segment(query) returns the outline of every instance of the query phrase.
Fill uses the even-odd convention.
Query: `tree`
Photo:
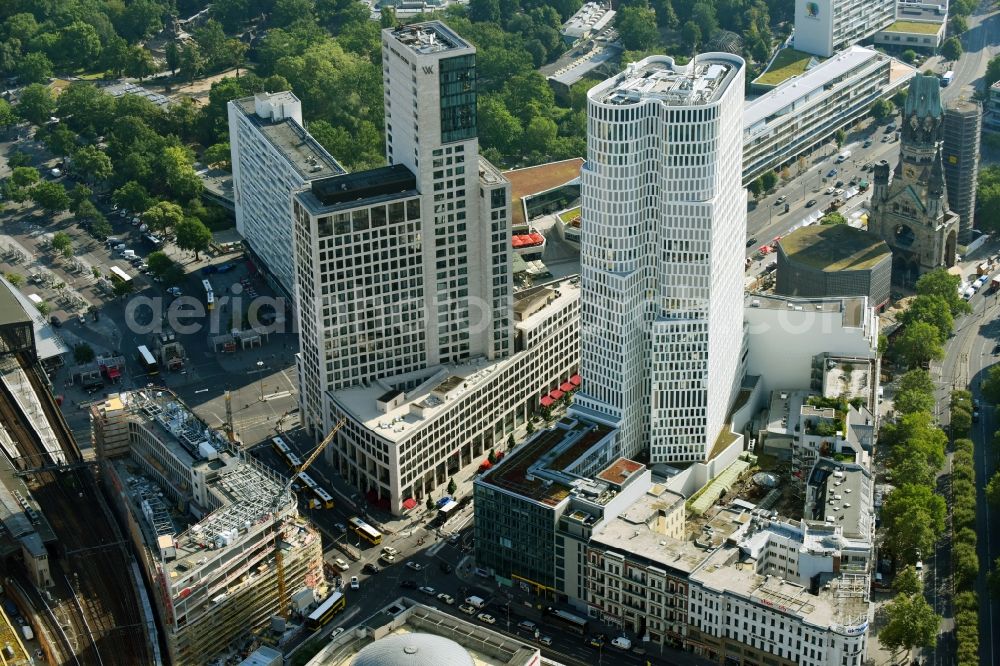
[[[681,29],[681,37],[684,44],[689,50],[694,51],[702,41],[702,36],[700,28],[696,22],[689,20],[684,23]]]
[[[497,461],[497,456],[495,450],[496,449],[490,449],[487,459],[488,461],[491,465],[496,463]]]
[[[18,115],[36,125],[41,125],[48,121],[55,109],[55,103],[50,89],[46,86],[36,83],[27,86],[22,92],[17,107]]]
[[[69,210],[77,215],[83,202],[89,202],[89,198],[93,193],[91,189],[81,183],[77,183],[69,192],[70,202]]]
[[[308,20],[312,20],[315,4],[313,0],[276,0],[273,11],[270,18],[275,27],[282,27],[290,25],[301,19]]]
[[[761,178],[759,177],[755,179],[748,184],[748,189],[753,197],[755,201],[759,199],[764,190],[763,184]]]
[[[112,227],[105,217],[94,208],[95,212],[97,212],[97,216],[93,218],[90,227],[90,234],[102,241],[113,233]]]
[[[955,575],[955,584],[960,589],[964,589],[969,588],[974,581],[978,573],[979,567],[979,562],[976,550],[975,541],[970,542],[963,540],[954,543],[952,551]]]
[[[991,86],[997,81],[1000,80],[1000,55],[994,57],[989,61],[984,78],[984,89],[988,91]]]
[[[202,157],[202,161],[207,165],[217,165],[227,169],[230,167],[231,153],[231,148],[229,142],[225,142],[212,145],[204,150]]]
[[[961,43],[957,37],[952,37],[945,40],[940,49],[940,53],[946,60],[955,61],[961,57],[963,51]]]
[[[16,124],[17,120],[17,115],[13,108],[7,100],[0,98],[0,127],[5,132],[9,130],[10,126]]]
[[[30,84],[38,84],[47,83],[53,72],[52,67],[52,63],[46,55],[40,52],[32,51],[22,56],[16,68],[17,75],[22,82]]]
[[[508,451],[512,450],[515,446],[515,440],[513,435],[512,433],[508,435],[507,442],[507,449]]]
[[[184,219],[184,211],[180,206],[174,203],[166,201],[160,201],[147,210],[142,215],[142,221],[149,226],[150,229],[157,232],[164,232],[172,228],[177,228]]]
[[[893,651],[903,649],[908,652],[915,647],[927,647],[933,645],[936,638],[940,620],[923,595],[899,595],[885,607],[888,621],[879,636],[881,644]]]
[[[106,181],[112,176],[114,172],[111,160],[105,153],[95,146],[89,145],[81,148],[73,154],[72,163],[74,170],[81,175],[90,183]]]
[[[765,192],[769,192],[774,188],[778,181],[778,177],[775,172],[768,170],[763,173],[760,177]]]
[[[960,15],[954,15],[951,19],[951,32],[954,36],[958,36],[968,31],[968,24],[966,18]]]
[[[870,110],[870,114],[876,121],[880,121],[887,117],[893,113],[893,106],[888,100],[878,99],[872,106]]]
[[[64,186],[60,183],[45,181],[38,183],[30,192],[31,198],[48,213],[56,213],[67,210],[71,204],[69,196],[66,192]]]
[[[450,495],[454,495],[457,488],[457,484],[455,483],[454,478],[451,478],[447,486],[447,493]]]
[[[898,572],[892,584],[892,588],[895,593],[901,595],[908,595],[921,594],[923,590],[923,581],[912,565],[908,565]]]
[[[211,231],[199,220],[195,218],[186,218],[178,223],[175,228],[176,234],[176,245],[182,249],[194,252],[196,261],[200,259],[199,252],[207,250],[212,239]]]
[[[60,29],[58,35],[57,48],[59,64],[73,68],[90,68],[98,59],[102,51],[101,38],[94,26],[83,21],[74,21],[70,24]]]
[[[65,255],[67,252],[72,253],[72,240],[70,236],[64,232],[57,232],[53,237],[51,243],[53,250],[61,254]]]
[[[936,540],[943,531],[947,509],[943,498],[926,485],[905,484],[888,495],[883,505],[882,518],[885,534],[885,544],[902,562],[913,563],[919,558],[918,553],[930,552]]]
[[[73,348],[74,359],[77,364],[84,364],[89,363],[95,359],[95,352],[91,346],[85,343],[80,343]]]
[[[425,503],[426,510],[431,513],[435,508],[435,504],[432,497],[428,496]]]
[[[1000,508],[1000,470],[991,477],[986,487],[986,497],[991,506],[995,509]]]
[[[148,265],[150,273],[154,275],[162,278],[169,268],[170,269],[176,263],[171,259],[162,251],[154,251],[147,256],[146,261]]]
[[[20,287],[24,282],[24,278],[22,275],[15,273],[6,273],[4,276],[7,281],[14,287]]]
[[[615,18],[615,26],[621,37],[623,45],[629,50],[647,50],[653,48],[659,41],[659,33],[656,27],[656,19],[655,12],[647,6],[627,6],[620,9]]]
[[[847,138],[846,133],[843,129],[838,129],[834,137],[836,144],[838,148],[842,147]]]
[[[917,295],[938,295],[947,303],[953,316],[970,313],[971,307],[959,294],[958,290],[961,280],[960,276],[953,275],[943,268],[939,268],[921,276],[916,283],[915,287]]]
[[[913,299],[910,306],[900,319],[905,326],[920,321],[931,324],[939,331],[942,340],[946,339],[952,334],[954,322],[948,303],[941,297],[937,295],[922,294]]]
[[[195,172],[192,165],[193,161],[188,150],[180,146],[172,146],[163,150],[161,154],[156,157],[156,165],[165,190],[170,194],[173,199],[181,201],[188,201],[201,195],[203,187],[202,181]]]
[[[187,43],[182,46],[179,55],[178,68],[181,76],[190,83],[193,83],[194,79],[203,72],[205,64],[204,59],[197,44],[193,43]]]
[[[36,168],[25,166],[20,166],[13,169],[10,179],[14,186],[20,188],[28,188],[37,184],[40,180],[40,174]]]
[[[524,131],[522,138],[523,149],[525,153],[536,153],[543,156],[550,155],[554,143],[557,137],[558,127],[552,119],[542,116],[535,116],[530,121]]]
[[[131,293],[133,286],[132,281],[125,282],[123,281],[118,281],[114,283],[113,292],[117,297],[124,297]]]
[[[935,404],[934,389],[934,384],[929,372],[922,369],[914,369],[903,375],[899,381],[899,386],[893,401],[896,411],[905,414],[915,412],[932,412]]]
[[[125,63],[124,71],[128,76],[136,78],[141,82],[145,78],[156,72],[156,64],[151,53],[142,46],[135,45],[128,50]]]
[[[846,224],[847,222],[846,218],[840,213],[836,211],[825,214],[820,220],[820,225],[831,225]]]
[[[124,209],[139,214],[148,209],[152,203],[152,199],[144,187],[140,184],[134,181],[129,181],[115,191],[112,196],[112,200],[115,204]]]
[[[171,70],[171,76],[175,76],[181,62],[180,51],[176,42],[172,40],[165,45],[165,58],[167,68]]]
[[[981,169],[978,176],[976,197],[977,201],[976,208],[976,226],[986,231],[1000,231],[1000,217],[993,212],[1000,209],[1000,166],[993,165]],[[999,57],[993,60],[1000,60]]]
[[[71,154],[77,149],[77,135],[67,125],[60,123],[44,132],[39,130],[36,134],[54,154],[61,156],[66,156]]]
[[[714,5],[710,2],[702,1],[697,3],[692,7],[691,18],[698,26],[701,36],[706,39],[710,39],[718,29],[718,22]]]
[[[902,334],[896,340],[896,352],[901,360],[909,367],[915,367],[944,357],[943,340],[939,330],[932,324],[926,322],[918,321],[905,327]]]
[[[956,407],[951,410],[950,418],[951,422],[951,432],[954,437],[963,437],[967,436],[971,429],[972,423],[972,418],[970,412],[964,408]]]
[[[500,5],[499,0],[470,0],[468,7],[468,17],[471,21],[478,22],[486,22],[499,23],[500,19]]]
[[[485,148],[494,148],[504,155],[508,155],[521,145],[523,130],[520,120],[509,110],[500,96],[495,94],[487,94],[479,97],[478,104],[477,122],[479,139]]]
[[[901,53],[900,57],[904,62],[908,64],[912,64],[916,60],[917,56],[916,52],[912,49],[906,49]]]

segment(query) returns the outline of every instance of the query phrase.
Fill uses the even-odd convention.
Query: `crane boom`
[[[279,612],[282,617],[287,618],[289,613],[286,584],[284,574],[283,555],[281,550],[280,523],[278,516],[278,506],[282,497],[288,492],[294,480],[314,462],[333,439],[335,435],[346,423],[346,418],[338,422],[294,472],[276,497],[272,511],[274,521],[273,525],[275,558],[278,589]]]

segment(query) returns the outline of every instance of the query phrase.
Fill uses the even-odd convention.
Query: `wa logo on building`
[[[805,8],[806,16],[810,18],[818,18],[820,10],[819,6],[817,2],[806,2]]]
[[[426,66],[423,66],[423,70],[424,74],[428,75],[433,74],[434,68],[433,70],[433,66],[428,65],[424,65]]]

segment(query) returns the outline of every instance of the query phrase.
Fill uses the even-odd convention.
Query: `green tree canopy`
[[[958,288],[961,282],[961,278],[948,272],[946,268],[939,268],[925,274],[919,278],[915,286],[918,295],[936,295],[941,297],[948,305],[953,317],[971,312],[971,306],[961,298],[958,292]]]
[[[95,353],[92,347],[85,343],[80,343],[74,347],[73,351],[74,357],[74,361],[78,364],[84,364],[89,363],[95,359]]]
[[[935,403],[934,392],[935,387],[929,372],[922,369],[914,369],[901,376],[893,403],[896,411],[903,414],[915,412],[932,412]]]
[[[12,170],[11,179],[12,184],[19,188],[26,188],[36,185],[40,180],[40,175],[37,169],[27,166],[16,167]]]
[[[760,177],[765,192],[770,192],[776,185],[778,181],[778,177],[775,172],[768,170],[763,173]]]
[[[879,635],[880,643],[893,651],[901,649],[908,651],[916,647],[928,647],[934,644],[941,619],[933,610],[922,595],[899,595],[885,607],[888,622]]]
[[[162,251],[154,251],[147,256],[146,260],[150,271],[153,275],[161,277],[176,263],[171,259]]]
[[[748,184],[748,189],[755,201],[759,199],[764,190],[763,184],[759,176]]]
[[[49,181],[41,181],[30,191],[30,196],[41,208],[50,213],[55,213],[67,210],[71,202],[69,196],[61,183]]]
[[[907,565],[898,572],[892,584],[892,589],[896,594],[907,595],[921,594],[923,589],[923,582],[920,576],[912,565]]]
[[[926,485],[907,484],[893,490],[886,499],[882,509],[882,518],[885,535],[885,545],[902,561],[908,563],[916,562],[925,553],[929,553],[943,531],[947,509],[943,498]]]
[[[149,208],[152,204],[152,200],[146,189],[141,185],[134,181],[129,181],[116,190],[112,196],[112,201],[117,205],[122,208],[138,214],[143,212]]]
[[[1000,166],[992,165],[980,169],[977,182],[976,203],[976,226],[986,231],[1000,231],[1000,215],[995,214],[1000,208]],[[1000,55],[994,61],[1000,62]]]
[[[184,212],[180,205],[166,201],[160,201],[151,207],[142,214],[142,221],[149,226],[150,229],[157,232],[164,232],[170,229],[176,229],[184,219]]]
[[[176,233],[176,243],[179,248],[194,252],[196,259],[199,259],[199,253],[207,250],[212,239],[211,231],[199,220],[195,218],[186,218],[176,225],[175,229]]]
[[[25,87],[21,94],[17,107],[18,114],[27,121],[37,125],[41,125],[48,121],[55,109],[55,103],[50,89],[44,85],[35,83]]]
[[[95,146],[89,145],[81,148],[74,153],[72,157],[73,169],[90,183],[107,181],[114,173],[111,160],[105,153]]]
[[[917,322],[923,322],[931,324],[939,333],[942,340],[950,336],[953,330],[954,321],[949,304],[938,294],[922,294],[914,298],[901,318],[902,323],[907,326]]]
[[[53,235],[51,243],[53,250],[61,254],[72,250],[72,239],[66,232],[58,232]]]
[[[878,121],[882,120],[892,114],[894,110],[892,104],[887,100],[879,99],[874,102],[870,111],[871,116]]]
[[[913,368],[929,362],[943,358],[944,354],[942,337],[939,330],[932,324],[921,321],[916,321],[906,327],[896,340],[895,350],[900,360],[909,367]]]
[[[648,50],[656,46],[659,41],[659,33],[656,26],[656,15],[653,9],[646,6],[635,5],[620,8],[615,18],[615,26],[621,37],[623,45],[629,50]]]
[[[944,42],[940,48],[941,55],[946,59],[951,61],[955,61],[959,59],[963,52],[961,42],[955,37],[950,37]]]

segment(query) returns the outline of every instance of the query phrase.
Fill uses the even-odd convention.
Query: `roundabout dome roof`
[[[454,641],[444,637],[426,633],[413,633],[387,636],[372,643],[360,650],[351,663],[352,666],[474,666],[474,661],[469,653],[460,645]]]

